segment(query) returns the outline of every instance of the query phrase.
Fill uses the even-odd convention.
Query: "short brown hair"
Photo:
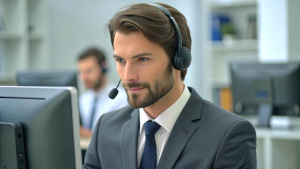
[[[98,65],[99,65],[103,72],[104,74],[107,70],[107,69],[105,65],[103,63],[106,59],[104,54],[101,50],[96,48],[97,47],[92,47],[90,48],[89,48],[85,50],[80,54],[78,58],[78,62],[82,60],[90,57],[94,57],[97,61]]]
[[[138,31],[142,32],[145,37],[151,42],[159,44],[165,51],[170,58],[170,61],[177,49],[178,44],[177,39],[176,31],[173,24],[166,15],[159,9],[151,5],[144,3],[140,3],[134,5],[128,6],[122,9],[117,13],[114,16],[109,22],[108,27],[110,33],[112,45],[113,45],[115,33],[118,31],[127,34],[131,32]],[[182,39],[182,46],[184,46],[191,50],[191,40],[190,31],[186,19],[183,14],[176,9],[166,4],[158,3],[168,9],[173,17],[176,21],[179,27],[181,33]],[[181,70],[181,79],[184,80],[187,72],[187,70]]]

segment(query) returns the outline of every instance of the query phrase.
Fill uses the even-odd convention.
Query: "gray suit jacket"
[[[156,169],[215,169],[238,168],[252,169],[256,168],[256,135],[255,130],[251,123],[238,116],[202,99],[193,88],[189,88],[191,96],[175,124],[164,149]],[[94,131],[92,139],[85,156],[85,163],[83,167],[85,169],[138,169],[137,158],[137,145],[139,126],[139,110],[125,107],[120,110],[105,114],[99,119]]]

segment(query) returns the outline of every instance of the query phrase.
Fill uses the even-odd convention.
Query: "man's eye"
[[[124,63],[126,61],[123,59],[119,58],[115,60],[120,63]]]
[[[138,61],[144,62],[150,60],[147,58],[139,58]]]

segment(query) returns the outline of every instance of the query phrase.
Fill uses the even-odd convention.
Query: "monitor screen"
[[[10,87],[0,86],[0,122],[10,122],[18,124],[21,124],[23,130],[25,163],[28,169],[65,169],[69,168],[76,169],[82,168],[79,129],[79,118],[77,96],[77,92],[75,88],[71,87],[28,87],[16,86]],[[0,160],[0,169],[1,168],[10,168],[10,162],[2,161],[4,158]],[[6,155],[5,149],[0,149],[1,157]],[[6,131],[9,133],[13,133],[8,130]]]
[[[75,87],[78,91],[78,83],[77,78],[78,74],[77,71],[44,71],[40,72],[36,71],[25,71],[23,72],[18,72],[17,75],[17,82],[18,86],[70,86]]]
[[[230,64],[231,78],[231,84],[233,100],[233,109],[235,113],[242,114],[258,114],[259,118],[266,118],[268,121],[271,115],[299,116],[300,92],[300,63],[295,62],[283,63],[248,63],[234,62]]]

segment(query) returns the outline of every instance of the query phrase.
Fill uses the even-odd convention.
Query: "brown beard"
[[[126,91],[127,95],[128,102],[132,108],[142,108],[147,107],[155,103],[161,98],[167,94],[173,87],[174,83],[174,79],[172,73],[172,66],[173,65],[169,64],[166,69],[163,77],[159,79],[156,79],[152,88],[151,87],[149,83],[135,83],[137,82],[123,84],[124,87]],[[129,87],[144,88],[148,89],[148,92],[145,98],[141,99],[139,94],[129,94],[128,89]]]
[[[93,88],[96,92],[102,84],[103,83],[104,75],[103,73],[100,78],[95,84],[93,87]]]

